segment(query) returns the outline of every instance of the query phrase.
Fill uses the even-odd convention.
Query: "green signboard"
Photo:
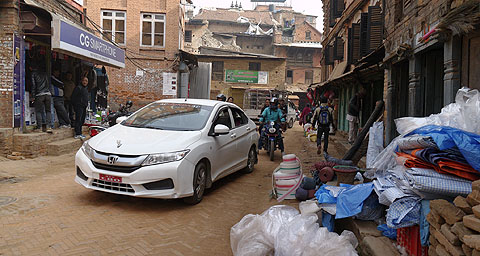
[[[226,70],[225,75],[225,80],[226,82],[235,83],[246,83],[267,84],[268,82],[268,72],[258,71],[236,70]]]

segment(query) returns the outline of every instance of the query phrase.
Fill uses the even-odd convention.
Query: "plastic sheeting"
[[[396,240],[397,238],[397,230],[392,228],[389,228],[386,224],[382,224],[377,227],[378,230],[382,232],[382,236],[383,235],[391,239]]]
[[[370,127],[369,134],[369,139],[367,152],[366,159],[366,166],[367,168],[371,168],[376,157],[384,149],[383,144],[383,128],[384,130],[383,122],[376,122]]]
[[[356,215],[362,211],[363,203],[370,195],[373,190],[373,183],[369,182],[371,183],[366,183],[362,184],[354,185],[347,188],[340,193],[337,198],[337,202],[336,219],[339,219],[349,217]]]
[[[349,231],[345,231],[340,235],[329,231],[325,228],[318,225],[318,219],[317,215],[313,214],[300,215],[294,207],[279,205],[270,208],[260,215],[247,215],[239,222],[231,228],[230,237],[232,251],[235,256],[274,255],[279,256],[316,255],[322,251],[322,255],[331,256],[343,255],[350,256],[357,255],[355,247],[359,244],[353,233]]]
[[[407,135],[417,134],[422,135],[427,135],[431,137],[435,142],[440,150],[444,150],[453,148],[457,146],[461,153],[472,167],[478,171],[480,171],[480,157],[478,157],[480,154],[480,135],[460,130],[460,129],[450,127],[433,125],[428,125],[423,127],[416,129],[408,134]],[[478,119],[479,116],[475,116],[478,118],[471,118],[474,119]]]

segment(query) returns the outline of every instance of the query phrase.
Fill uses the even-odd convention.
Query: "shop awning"
[[[111,43],[98,37],[90,32],[86,29],[63,17],[55,13],[47,7],[33,0],[24,0],[26,4],[40,8],[50,13],[52,17],[52,24],[51,22],[52,31],[51,46],[52,50],[94,63],[121,68],[125,68],[125,51]]]

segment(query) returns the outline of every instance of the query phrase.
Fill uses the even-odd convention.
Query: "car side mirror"
[[[122,117],[118,117],[116,120],[116,124],[118,124],[124,121],[129,117],[126,116],[120,116]]]
[[[226,126],[221,124],[217,124],[214,128],[214,135],[224,135],[229,133],[230,131],[230,129]]]

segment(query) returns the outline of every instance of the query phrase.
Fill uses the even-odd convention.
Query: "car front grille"
[[[109,165],[98,163],[92,161],[92,164],[96,167],[94,168],[105,170],[116,172],[127,173],[131,173],[140,168],[140,166],[121,166]]]
[[[115,191],[126,192],[131,193],[135,193],[134,189],[132,188],[130,184],[120,183],[110,182],[97,179],[94,179],[92,183],[92,186],[104,189]]]

